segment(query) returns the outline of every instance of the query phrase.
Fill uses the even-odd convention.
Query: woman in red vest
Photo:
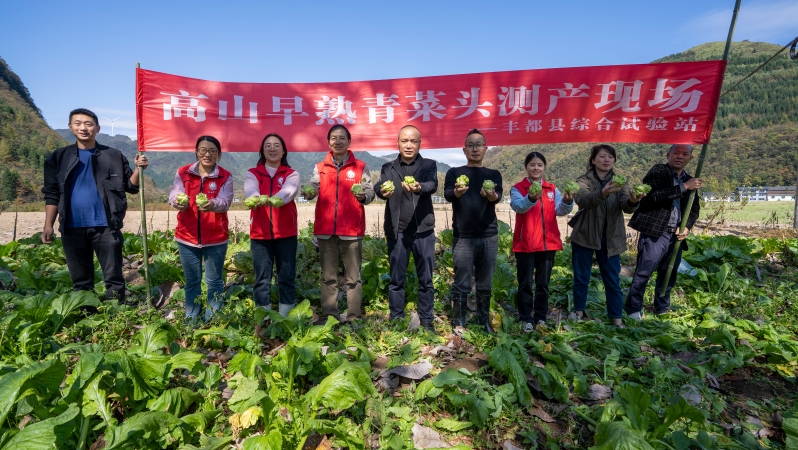
[[[178,210],[175,234],[185,278],[186,318],[191,321],[199,318],[202,306],[196,299],[200,295],[203,261],[205,265],[205,278],[208,290],[205,321],[209,321],[214,312],[222,307],[224,294],[224,281],[222,275],[228,240],[228,223],[227,212],[233,199],[233,180],[231,174],[217,164],[221,156],[221,144],[214,136],[201,136],[195,145],[197,162],[180,167],[175,176],[168,203]],[[207,197],[207,203],[201,200],[198,205],[197,197],[200,193]],[[182,202],[178,196],[187,195],[188,199]]]
[[[569,214],[573,206],[573,195],[566,194],[561,195],[556,186],[543,179],[546,165],[545,157],[540,153],[531,151],[524,161],[527,177],[511,188],[511,207],[516,213],[516,223],[514,232],[512,249],[516,257],[518,282],[519,286],[517,303],[521,320],[525,322],[524,331],[531,332],[537,324],[544,326],[548,309],[548,285],[555,257],[555,252],[563,248],[556,216]],[[532,183],[538,183],[542,189],[538,192],[531,192]],[[532,289],[533,279],[535,287],[534,294]]]
[[[246,197],[267,195],[272,198],[277,197],[279,201],[254,208],[251,212],[251,251],[253,259],[255,275],[254,294],[255,304],[271,310],[271,282],[274,265],[277,269],[277,283],[279,287],[279,313],[285,317],[294,306],[296,294],[295,280],[296,275],[297,227],[297,209],[294,200],[298,192],[300,184],[300,174],[289,167],[287,160],[287,147],[282,137],[274,133],[270,133],[263,140],[259,151],[260,157],[256,166],[248,171],[245,176],[244,190]]]

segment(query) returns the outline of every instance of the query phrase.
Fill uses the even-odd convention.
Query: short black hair
[[[341,124],[337,124],[332,126],[329,130],[327,134],[327,139],[329,142],[332,133],[336,130],[340,129],[344,130],[348,140],[351,141],[351,134],[347,127]]]
[[[547,164],[546,160],[543,154],[539,153],[540,152],[533,151],[528,154],[525,159],[524,166],[525,167],[530,163],[532,159],[537,158],[541,160],[544,164],[545,167]]]
[[[99,125],[99,120],[97,115],[93,112],[85,108],[78,108],[73,110],[72,110],[69,115],[69,122],[67,123],[71,123],[72,117],[75,115],[84,115],[92,117],[95,122],[96,125]]]
[[[468,137],[474,134],[477,134],[483,137],[484,140],[485,138],[484,134],[480,131],[478,129],[474,128],[469,131],[465,139],[467,142]]]
[[[216,146],[219,152],[219,156],[221,159],[222,148],[220,143],[218,139],[212,136],[208,135],[204,135],[199,137],[196,143],[195,147],[195,151],[197,151],[199,146],[201,142],[206,141],[210,142]]]
[[[602,149],[606,151],[617,161],[616,150],[611,145],[605,144],[600,144],[595,146],[591,150],[591,154],[588,161],[587,168],[587,172],[589,172],[595,168],[595,166],[592,161]]]
[[[263,139],[260,146],[259,153],[259,157],[258,164],[265,164],[266,161],[263,150],[263,147],[266,141],[270,137],[276,137],[280,142],[283,149],[283,155],[281,159],[280,164],[290,168],[290,167],[287,161],[287,156],[288,150],[284,140],[279,134],[275,133],[268,133]]]

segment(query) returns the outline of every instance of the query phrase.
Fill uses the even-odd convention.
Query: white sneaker
[[[636,312],[628,314],[628,317],[636,321],[640,321],[643,319],[643,315],[641,311],[637,311],[639,312]]]
[[[527,322],[526,324],[525,322],[523,329],[524,333],[529,333],[533,331],[534,331],[534,324],[529,322]]]

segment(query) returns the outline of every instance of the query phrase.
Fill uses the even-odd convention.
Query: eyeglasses
[[[281,144],[277,143],[278,144],[264,144],[263,148],[267,150],[276,149],[280,149],[282,148]]]
[[[212,156],[216,156],[219,152],[215,149],[197,149],[197,153],[202,156],[207,154]]]
[[[487,146],[483,143],[478,143],[480,144],[467,144],[466,147],[469,150],[475,150],[473,149],[481,150],[485,148]]]
[[[329,138],[330,143],[331,142],[345,142],[349,140],[345,137],[339,137],[333,136]]]

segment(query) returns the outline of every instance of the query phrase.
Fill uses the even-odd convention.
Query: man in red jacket
[[[331,315],[338,318],[338,271],[339,259],[343,261],[346,277],[348,309],[345,320],[362,318],[361,304],[362,292],[361,276],[362,250],[362,239],[365,234],[365,205],[371,202],[375,196],[369,170],[364,162],[355,158],[349,148],[351,144],[351,134],[344,125],[334,125],[328,132],[328,144],[330,151],[324,160],[316,165],[310,183],[316,192],[305,198],[312,199],[318,196],[315,212],[314,233],[318,241],[323,282],[321,292],[322,320]],[[356,184],[361,187],[352,189]]]

